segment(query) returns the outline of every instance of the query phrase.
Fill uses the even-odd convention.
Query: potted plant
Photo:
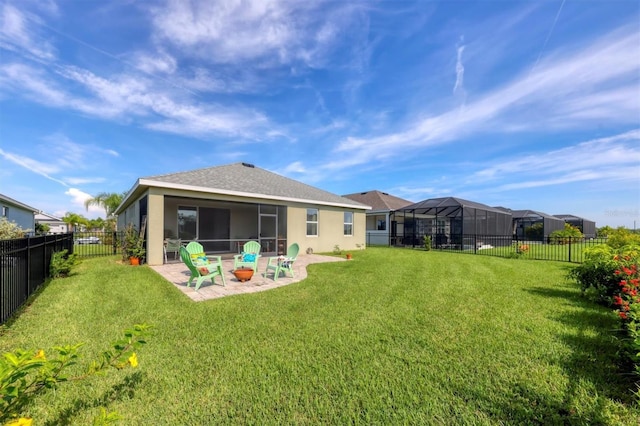
[[[141,260],[145,257],[146,251],[144,244],[144,239],[131,223],[125,230],[123,244],[123,260],[128,260],[133,265],[139,265]]]

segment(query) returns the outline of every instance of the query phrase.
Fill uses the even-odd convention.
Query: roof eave
[[[210,188],[198,186],[172,183],[146,179],[139,179],[127,194],[116,211],[117,214],[139,187],[143,186],[190,191],[201,192],[213,194],[229,195],[250,198],[261,198],[273,200],[314,204],[337,207],[350,208],[361,210],[370,210],[371,206],[331,202],[308,199],[304,199],[289,197],[276,196],[270,195]]]

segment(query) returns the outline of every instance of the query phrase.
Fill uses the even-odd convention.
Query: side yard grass
[[[565,279],[569,264],[386,248],[371,248],[353,253],[354,261],[311,265],[307,280],[273,290],[195,303],[149,268],[119,264],[118,257],[86,259],[69,278],[52,281],[14,323],[1,329],[0,352],[23,346],[34,350],[85,341],[83,361],[87,362],[125,329],[136,323],[154,324],[154,333],[138,356],[140,367],[65,385],[35,401],[30,414],[41,424],[88,424],[103,405],[123,415],[126,424],[557,424],[638,424],[640,412],[633,399],[634,382],[617,364],[617,344],[611,331],[618,325],[613,313],[582,298],[576,285]]]

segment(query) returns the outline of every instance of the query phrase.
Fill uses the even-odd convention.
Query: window
[[[344,212],[344,235],[347,236],[352,236],[353,234],[353,212]]]
[[[2,209],[2,217],[7,217],[8,215],[9,208],[7,206],[3,206]]]
[[[377,224],[376,229],[380,231],[385,231],[386,229],[386,220],[384,219],[377,219]]]
[[[307,209],[307,213],[306,226],[307,230],[306,231],[307,236],[318,236],[318,209]]]

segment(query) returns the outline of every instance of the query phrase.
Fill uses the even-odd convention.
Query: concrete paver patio
[[[215,285],[209,280],[205,281],[196,293],[195,288],[195,281],[189,288],[187,285],[190,274],[188,268],[181,262],[176,262],[150,267],[174,285],[194,301],[202,301],[226,296],[264,291],[300,281],[307,277],[307,265],[317,263],[345,261],[345,258],[312,254],[298,255],[293,267],[295,278],[291,278],[288,273],[285,275],[281,273],[279,278],[274,281],[272,270],[265,278],[264,274],[269,257],[260,257],[257,270],[250,281],[242,282],[238,281],[233,274],[233,259],[223,259],[222,264],[226,282],[226,286],[222,286],[221,277],[215,277]]]

